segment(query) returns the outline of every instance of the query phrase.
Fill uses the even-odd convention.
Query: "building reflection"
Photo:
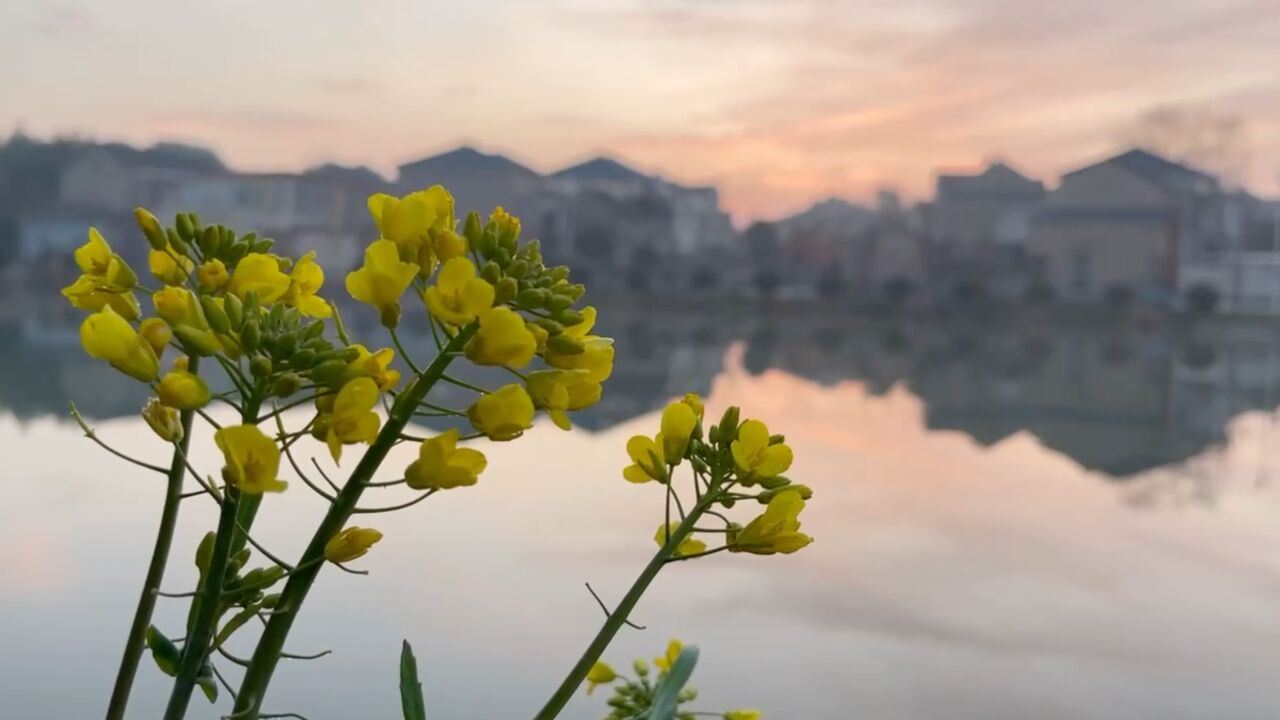
[[[580,414],[577,424],[591,430],[608,428],[660,407],[667,399],[690,390],[707,393],[735,343],[742,343],[740,363],[752,375],[779,370],[824,386],[855,381],[877,396],[900,384],[923,401],[928,429],[961,432],[988,446],[1024,430],[1085,467],[1119,479],[1182,460],[1224,441],[1228,422],[1247,410],[1273,411],[1280,402],[1280,324],[1253,321],[1162,323],[1034,318],[1004,319],[901,320],[718,311],[641,313],[642,308],[602,308],[601,332],[616,337],[618,350],[614,374],[599,406]],[[89,360],[79,349],[74,323],[0,324],[0,408],[22,419],[64,415],[72,398],[87,416],[104,418],[134,415],[145,398],[144,387],[116,381],[107,365]],[[429,353],[430,337],[406,335],[412,352]],[[449,387],[439,401],[465,405],[466,393]],[[510,378],[477,372],[473,379],[498,383]],[[361,322],[354,309],[352,324]]]

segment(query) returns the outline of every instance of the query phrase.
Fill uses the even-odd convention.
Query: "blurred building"
[[[1043,279],[1056,298],[1070,302],[1107,302],[1118,305],[1133,301],[1164,306],[1172,305],[1177,297],[1179,263],[1192,263],[1216,256],[1224,245],[1222,189],[1212,176],[1137,148],[1064,175],[1035,221],[1027,248],[1042,264]]]
[[[59,204],[64,207],[127,213],[137,206],[152,208],[171,205],[181,187],[192,179],[222,175],[226,172],[220,161],[209,152],[183,146],[160,144],[147,149],[138,149],[122,144],[107,144],[88,147],[69,162],[62,172],[59,188]]]

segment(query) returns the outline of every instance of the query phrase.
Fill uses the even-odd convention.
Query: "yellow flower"
[[[388,240],[379,240],[370,244],[364,254],[364,266],[346,275],[346,287],[351,296],[358,301],[372,306],[379,310],[382,324],[393,329],[398,323],[400,312],[399,300],[420,269],[418,265],[401,261],[394,242]]]
[[[417,191],[400,198],[380,193],[369,197],[368,208],[379,230],[380,236],[395,243],[401,258],[407,262],[417,264],[423,277],[429,276],[434,268],[431,237],[435,234],[453,230],[455,222],[453,214],[454,200],[451,194],[439,184],[421,191]]]
[[[379,390],[374,380],[367,377],[359,377],[345,384],[338,393],[335,399],[326,437],[326,442],[335,461],[340,460],[342,445],[363,442],[368,443],[377,437],[381,424],[380,417],[372,410],[378,404]]]
[[[186,288],[177,286],[167,286],[152,294],[152,299],[157,314],[173,327],[185,325],[202,330],[208,329],[209,326],[200,303],[194,294]]]
[[[452,230],[444,230],[435,235],[435,241],[434,246],[436,255],[441,262],[445,262],[455,257],[465,256],[467,251],[467,244],[464,238]]]
[[[424,296],[429,311],[440,321],[454,325],[464,325],[475,319],[479,313],[493,305],[495,294],[494,287],[482,279],[478,278],[474,264],[464,256],[451,259],[443,265],[434,285],[427,288]]]
[[[737,709],[728,711],[723,716],[723,720],[762,720],[763,715],[761,711],[753,709]]]
[[[536,352],[541,353],[545,352],[549,334],[546,329],[532,322],[526,322],[526,326],[534,337],[536,342]]]
[[[280,268],[278,259],[271,255],[260,253],[251,253],[238,262],[227,284],[227,291],[243,300],[249,292],[255,292],[261,305],[273,303],[280,299],[290,288],[290,278]]]
[[[753,480],[773,477],[784,472],[791,466],[793,458],[792,450],[784,443],[770,445],[770,434],[765,424],[755,419],[744,422],[738,432],[738,438],[731,443],[731,451],[741,479],[748,482]]]
[[[679,545],[675,551],[673,556],[680,557],[698,554],[706,551],[707,547],[705,542],[691,537],[686,537]],[[657,530],[654,539],[659,547],[665,546],[671,534],[675,532],[679,525],[679,521],[673,521],[669,524],[660,525]]]
[[[790,554],[812,543],[811,537],[799,531],[798,515],[806,505],[799,491],[789,489],[774,495],[763,514],[754,519],[743,528],[729,533],[728,544],[731,552],[744,552],[763,555],[778,553]]]
[[[107,305],[98,312],[87,317],[80,327],[80,337],[83,348],[90,357],[107,360],[112,367],[143,382],[149,382],[155,379],[159,371],[158,358],[147,341],[138,334],[130,324]]]
[[[419,445],[419,459],[411,463],[405,471],[405,480],[409,487],[420,490],[432,488],[446,489],[477,484],[478,476],[487,466],[487,460],[481,452],[473,449],[456,447],[460,435],[458,429],[450,429],[435,437],[425,440]]]
[[[200,287],[207,292],[214,292],[221,289],[228,282],[229,276],[226,266],[221,260],[215,258],[202,263],[197,269],[197,276]]]
[[[590,695],[598,685],[607,684],[611,683],[617,679],[617,674],[611,666],[602,661],[597,661],[588,672],[586,678],[588,682],[587,694]]]
[[[681,641],[677,639],[671,639],[668,644],[664,656],[660,657],[654,659],[654,664],[662,671],[669,671],[672,666],[678,658],[683,648]]]
[[[283,301],[288,305],[295,307],[305,315],[318,318],[326,318],[331,316],[332,310],[327,301],[317,295],[324,281],[323,269],[315,260],[316,251],[310,251],[301,257],[294,265],[290,274],[290,283]]]
[[[522,385],[510,384],[482,396],[468,409],[468,416],[473,426],[492,440],[499,441],[511,440],[531,426],[535,410],[531,399]]]
[[[663,438],[663,454],[667,461],[673,465],[678,465],[687,451],[691,436],[697,425],[698,418],[693,409],[683,402],[673,402],[664,409],[661,420],[661,434]]]
[[[664,440],[660,432],[654,439],[643,435],[635,435],[627,441],[626,450],[633,462],[623,470],[623,477],[631,483],[645,483],[652,479],[666,483],[668,470],[664,453]]]
[[[194,265],[192,260],[180,254],[170,246],[166,246],[165,250],[150,249],[148,256],[148,263],[151,274],[156,278],[167,285],[181,285],[186,281]]]
[[[178,414],[174,409],[163,404],[157,398],[150,398],[144,406],[142,413],[142,417],[151,429],[162,439],[169,442],[175,442],[181,440],[184,433]]]
[[[699,420],[703,417],[704,411],[704,405],[701,397],[696,393],[689,392],[685,394],[681,401],[692,409]]]
[[[210,391],[204,380],[197,375],[184,371],[173,371],[166,374],[160,381],[156,390],[160,401],[167,406],[181,410],[189,410],[202,407],[210,401]]]
[[[570,354],[557,352],[548,348],[543,358],[549,366],[567,370],[586,370],[590,379],[596,382],[603,382],[608,379],[612,372],[614,355],[613,339],[595,336],[586,336],[581,339],[583,352]]]
[[[364,345],[355,344],[348,347],[357,350],[358,357],[348,364],[341,377],[341,381],[345,383],[357,377],[368,377],[373,379],[380,389],[384,391],[394,389],[398,384],[401,378],[401,373],[389,366],[394,359],[394,351],[390,348],[383,348],[372,354]]]
[[[564,328],[563,334],[569,337],[580,340],[586,337],[595,324],[597,319],[597,310],[592,306],[588,306],[582,309],[581,313],[583,320],[576,324]]]
[[[169,326],[161,317],[150,317],[143,320],[139,327],[139,333],[148,343],[157,357],[161,356],[172,338],[172,332]]]
[[[275,442],[255,425],[225,426],[216,431],[214,437],[217,446],[223,454],[226,463],[223,469],[224,480],[246,494],[260,494],[264,492],[282,492],[288,485],[277,478],[281,453]]]
[[[489,223],[495,227],[500,238],[509,235],[513,240],[519,237],[521,230],[521,222],[518,217],[510,214],[503,207],[499,206],[494,209],[489,219]]]
[[[120,256],[114,253],[96,228],[90,228],[87,242],[76,250],[74,256],[82,275],[71,285],[63,289],[62,293],[75,307],[93,312],[99,311],[109,306],[118,314],[127,320],[136,320],[139,315],[138,304],[131,291],[136,285],[136,275]]]
[[[516,312],[504,306],[485,309],[478,316],[479,328],[465,348],[465,356],[477,365],[499,365],[514,369],[522,368],[531,362],[537,349],[536,339],[526,326],[524,319]]]
[[[530,373],[526,382],[526,386],[536,408],[546,410],[555,424],[566,431],[572,426],[567,412],[583,409],[596,404],[602,396],[602,385],[590,379],[586,371],[544,370]]]
[[[326,560],[336,563],[345,563],[359,558],[366,554],[372,545],[381,540],[383,536],[381,532],[375,529],[352,526],[344,529],[338,533],[326,543],[324,552]]]

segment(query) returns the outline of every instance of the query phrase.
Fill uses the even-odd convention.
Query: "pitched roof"
[[[425,170],[440,174],[503,173],[511,173],[535,177],[540,176],[537,172],[500,154],[487,154],[468,146],[462,146],[454,150],[400,165],[399,170],[402,176],[407,171],[411,172]]]
[[[1003,196],[1012,195],[1038,195],[1044,192],[1043,183],[1025,176],[1003,162],[994,162],[979,174],[940,174],[937,180],[937,191],[939,195],[949,195],[953,197],[965,195]]]
[[[1069,177],[1102,165],[1118,166],[1126,171],[1160,187],[1168,189],[1174,186],[1182,186],[1196,182],[1216,182],[1216,178],[1206,173],[1176,162],[1172,161],[1140,148],[1133,148],[1123,153],[1066,174],[1062,177]]]
[[[600,156],[558,171],[551,176],[561,178],[571,178],[583,180],[607,180],[620,181],[649,180],[647,176],[609,157]]]

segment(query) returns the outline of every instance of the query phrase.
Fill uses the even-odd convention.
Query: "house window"
[[[1086,249],[1078,248],[1072,251],[1069,260],[1069,286],[1073,295],[1082,296],[1089,294],[1092,284],[1092,265],[1090,253]]]

